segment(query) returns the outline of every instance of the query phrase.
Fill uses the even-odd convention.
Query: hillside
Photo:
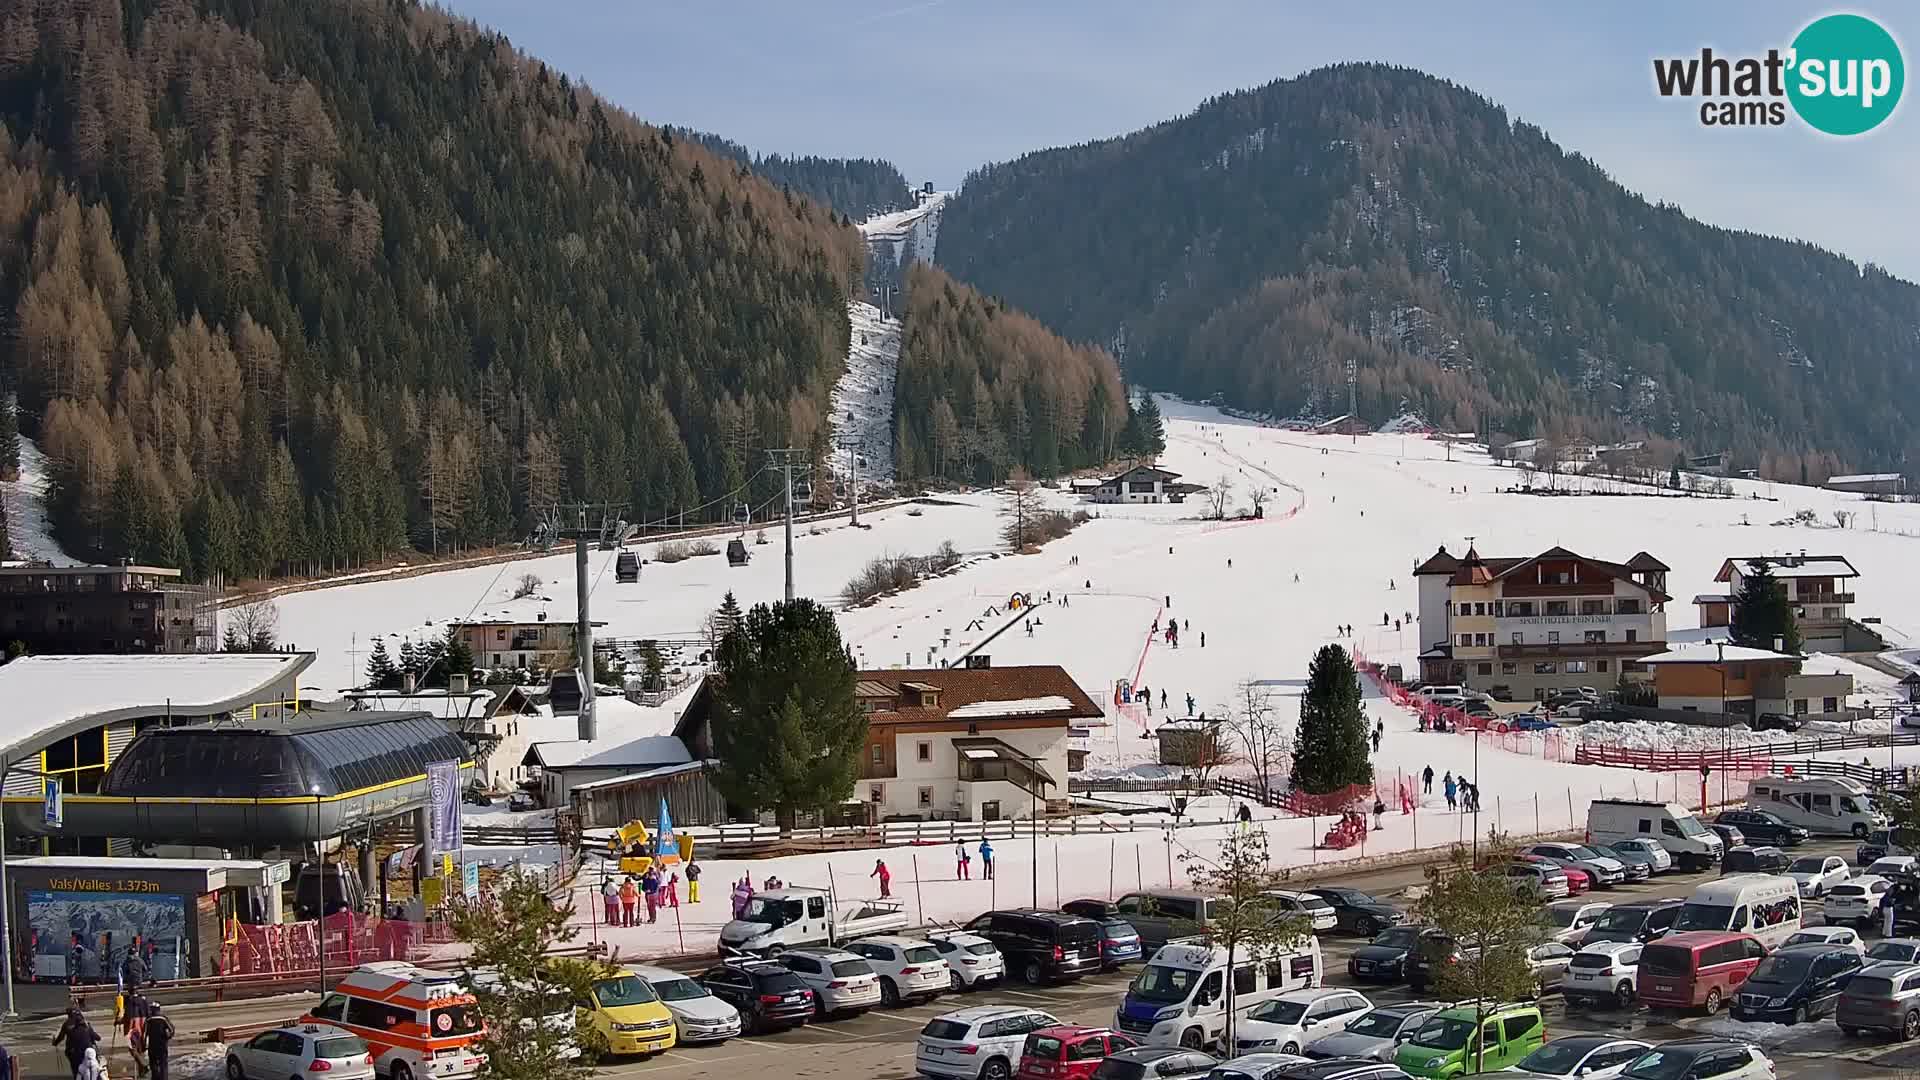
[[[906,179],[892,163],[875,159],[846,159],[805,156],[760,155],[722,136],[676,127],[665,128],[675,136],[695,141],[715,153],[745,166],[771,183],[834,209],[842,216],[857,221],[912,205]]]
[[[958,277],[1024,308],[1069,338],[1110,343],[1133,380],[1280,416],[1345,413],[1347,363],[1356,364],[1361,412],[1377,422],[1410,406],[1445,427],[1555,437],[1649,432],[1704,450],[1734,449],[1737,462],[1791,480],[1844,467],[1920,469],[1920,441],[1910,434],[1920,330],[1920,288],[1807,244],[1710,227],[1619,187],[1600,168],[1473,92],[1410,70],[1348,64],[1212,99],[1188,115],[1121,138],[1035,153],[976,171],[946,208],[938,261]]]
[[[565,498],[625,501],[640,520],[724,514],[724,498],[757,472],[759,446],[826,446],[828,396],[849,350],[847,297],[862,279],[861,237],[829,211],[608,106],[497,36],[404,0],[270,4],[219,0],[23,0],[0,11],[0,324],[6,384],[18,391],[21,429],[48,455],[52,533],[75,556],[126,557],[237,577],[355,565],[410,546],[441,551],[526,536],[534,506]]]

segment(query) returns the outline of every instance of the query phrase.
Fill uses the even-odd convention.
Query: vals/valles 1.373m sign
[[[1654,59],[1653,68],[1656,89],[1662,97],[1698,98],[1700,123],[1712,127],[1778,126],[1786,124],[1789,109],[1812,129],[1834,136],[1859,136],[1880,126],[1894,114],[1905,86],[1902,50],[1890,32],[1873,20],[1856,14],[1832,14],[1808,23],[1785,49],[1771,48],[1762,56],[1726,57],[1704,47],[1697,56]]]

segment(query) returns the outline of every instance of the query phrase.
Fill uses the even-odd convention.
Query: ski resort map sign
[[[428,763],[426,772],[429,791],[427,852],[429,856],[458,851],[463,847],[461,804],[459,788],[459,761],[449,760]]]

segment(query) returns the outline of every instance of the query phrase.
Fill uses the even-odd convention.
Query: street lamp
[[[1726,772],[1728,763],[1730,728],[1726,702],[1726,669],[1724,659],[1724,641],[1715,642],[1720,688],[1720,709],[1723,738],[1722,759],[1720,763],[1722,771],[1723,805],[1727,800],[1727,783]],[[1702,813],[1706,811],[1704,785],[1703,783],[1703,800]]]
[[[320,992],[324,997],[327,990],[326,959],[326,933],[325,920],[327,912],[327,895],[326,858],[321,835],[321,788],[314,784],[311,788],[314,810],[314,844],[319,867],[317,876],[318,892],[318,907],[316,919]]]

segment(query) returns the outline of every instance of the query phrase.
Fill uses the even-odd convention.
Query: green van
[[[1485,1048],[1476,1071],[1474,1030],[1475,1010],[1472,1006],[1446,1009],[1429,1018],[1409,1041],[1398,1047],[1395,1063],[1410,1076],[1446,1080],[1477,1071],[1495,1072],[1517,1063],[1545,1042],[1544,1018],[1536,1004],[1509,1004],[1490,1007],[1484,1018],[1480,1035]]]

